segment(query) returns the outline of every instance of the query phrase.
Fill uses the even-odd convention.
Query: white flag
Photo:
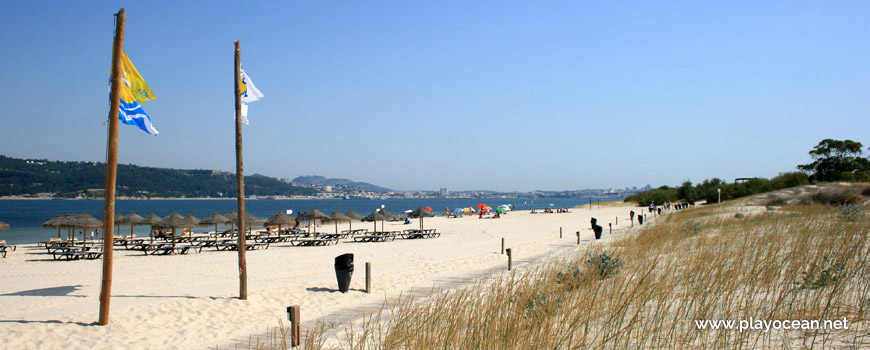
[[[255,86],[251,80],[246,74],[242,68],[241,73],[241,82],[240,86],[241,94],[241,100],[242,104],[241,109],[242,122],[248,124],[249,122],[247,118],[248,103],[256,101],[264,97],[264,96]]]

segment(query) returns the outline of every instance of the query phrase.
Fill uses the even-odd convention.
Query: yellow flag
[[[156,97],[150,89],[145,81],[127,56],[125,52],[122,50],[121,65],[123,82],[128,87],[129,91],[123,91],[126,89],[121,89],[122,100],[126,100],[128,102],[132,102],[129,98],[131,97],[140,103],[151,100],[156,99]]]

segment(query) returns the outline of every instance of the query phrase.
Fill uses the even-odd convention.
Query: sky
[[[124,49],[158,98],[143,104],[160,134],[153,137],[131,126],[120,125],[119,163],[170,168],[235,170],[233,75],[233,42],[240,39],[243,68],[266,98],[250,104],[250,124],[244,127],[244,172],[283,178],[314,175],[363,181],[398,190],[476,190],[517,191],[676,185],[686,180],[698,182],[708,178],[771,177],[811,161],[807,152],[823,138],[847,139],[870,144],[870,1],[853,1],[605,2],[561,1],[377,1],[355,2],[299,1],[218,2],[210,1],[5,1],[0,4],[0,36],[4,47],[0,62],[6,68],[0,86],[0,154],[12,157],[78,161],[105,161],[109,77],[115,13],[123,6],[127,12]]]

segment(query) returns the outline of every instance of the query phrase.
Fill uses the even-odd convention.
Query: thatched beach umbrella
[[[426,210],[428,209],[422,207],[416,209],[412,211],[409,215],[411,218],[419,218],[420,220],[420,230],[423,230],[423,218],[426,217],[434,217],[435,215],[436,214],[432,213],[430,209]]]
[[[352,220],[362,220],[364,217],[363,215],[359,214],[352,210],[350,210],[345,213],[346,217],[347,215],[351,220],[349,220],[349,229],[352,230]]]
[[[378,209],[373,212],[367,216],[362,219],[362,221],[367,222],[369,221],[374,222],[374,227],[373,231],[377,231],[377,221],[384,221],[388,218],[381,212],[381,209]]]
[[[315,228],[316,226],[316,220],[328,220],[329,216],[315,208],[299,214],[296,216],[310,220],[314,223]],[[316,233],[316,228],[315,231]]]
[[[265,223],[266,226],[271,226],[275,225],[278,226],[278,231],[280,235],[282,226],[291,225],[295,225],[295,219],[290,215],[288,215],[283,212],[279,212],[274,215],[268,218]]]
[[[335,234],[338,234],[338,222],[346,220],[350,222],[351,218],[342,213],[338,212],[339,211],[334,211],[329,215],[330,219],[330,220],[335,222]]]
[[[153,242],[154,237],[153,232],[155,227],[159,226],[157,225],[164,219],[154,213],[152,213],[137,222],[137,224],[142,225],[150,225],[151,227],[149,231],[151,242]]]
[[[119,224],[122,223],[126,224],[130,224],[131,230],[130,232],[131,236],[134,234],[134,226],[140,224],[141,221],[145,219],[141,216],[133,212],[132,212],[114,221]]]
[[[60,238],[61,234],[61,228],[64,227],[63,223],[65,219],[65,215],[58,215],[53,218],[43,223],[43,228],[57,228],[58,230],[58,238]]]
[[[2,222],[0,222],[0,230],[8,230],[10,229],[10,225],[6,223]]]
[[[238,215],[235,211],[231,211],[226,214],[223,215],[230,221],[226,222],[231,225],[231,230],[234,230],[235,226],[235,225],[238,221]]]
[[[245,222],[248,227],[248,232],[252,232],[252,227],[257,226],[264,225],[266,221],[265,219],[256,216],[246,211],[245,216]]]
[[[220,224],[225,224],[231,221],[230,219],[219,213],[215,212],[209,216],[201,220],[199,224],[202,226],[209,225],[214,225],[215,229],[215,233],[217,233],[217,226]]]
[[[172,247],[175,248],[176,238],[176,228],[182,227],[192,227],[197,225],[191,220],[187,219],[176,212],[174,212],[166,217],[158,223],[157,222],[156,227],[171,228],[172,232]]]
[[[200,220],[192,215],[193,214],[190,214],[184,217],[185,226],[186,228],[190,228],[192,230],[188,233],[193,234],[192,229],[200,224]]]
[[[84,230],[93,229],[97,229],[103,226],[103,222],[86,213],[81,214],[68,216],[65,223],[68,226],[74,228],[80,228]],[[83,230],[83,242],[87,241],[86,240],[86,234]]]

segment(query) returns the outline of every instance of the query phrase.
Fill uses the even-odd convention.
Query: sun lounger
[[[390,232],[372,232],[368,234],[354,237],[354,242],[384,242],[393,241],[396,237],[396,236],[401,234],[400,232],[392,231]]]
[[[38,242],[37,246],[47,247],[49,244],[62,242],[63,241],[59,238],[51,238],[47,241],[44,241]]]
[[[0,240],[0,254],[2,254],[2,257],[5,258],[7,253],[7,251],[10,247],[12,250],[13,251],[15,251],[17,247],[15,246],[11,246],[7,245],[5,240]]]
[[[100,247],[72,245],[74,246],[66,246],[55,249],[51,254],[55,260],[68,260],[89,259],[91,260],[101,258],[103,253]]]
[[[230,250],[235,251],[239,250],[238,241],[226,241],[216,246],[218,250]],[[245,249],[247,250],[268,249],[270,243],[260,242],[249,242],[245,241]]]

